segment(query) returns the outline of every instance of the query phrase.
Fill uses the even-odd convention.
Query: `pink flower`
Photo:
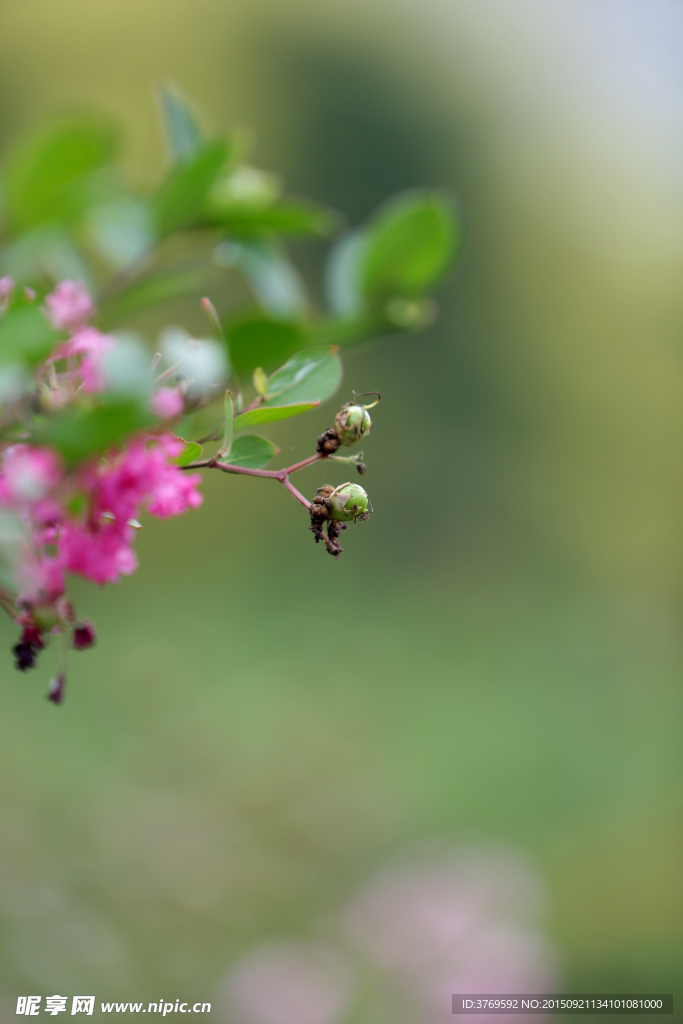
[[[60,557],[46,556],[40,557],[28,552],[25,557],[19,561],[17,569],[17,578],[21,591],[21,598],[34,604],[48,604],[56,600],[64,591],[64,574]]]
[[[0,280],[0,304],[6,302],[10,297],[15,284],[14,279],[10,276],[3,276]]]
[[[79,371],[82,379],[84,392],[92,394],[104,391],[106,384],[103,363],[105,354],[112,349],[115,343],[114,338],[107,336],[92,326],[87,326],[79,328],[71,339],[58,346],[50,360],[81,355]]]
[[[24,506],[41,501],[55,488],[61,479],[62,467],[58,453],[48,448],[35,448],[25,444],[17,444],[5,449],[2,460],[2,472],[0,476],[0,502],[12,506]]]
[[[195,489],[202,479],[200,474],[188,474],[173,466],[167,466],[165,470],[163,476],[158,482],[154,492],[154,496],[148,507],[150,514],[163,518],[183,514],[188,508],[197,508],[203,503],[203,495]]]
[[[177,389],[172,388],[162,387],[153,396],[150,403],[152,410],[157,417],[162,420],[173,420],[177,418],[182,414],[184,407],[184,402],[183,397]]]
[[[53,292],[48,295],[45,301],[48,308],[52,325],[57,329],[62,330],[75,331],[84,324],[94,315],[95,308],[89,293],[82,282],[66,280],[59,283]]]
[[[137,558],[131,547],[133,529],[124,524],[123,529],[118,522],[113,521],[100,525],[95,529],[83,524],[66,524],[61,531],[59,545],[59,559],[65,570],[71,573],[80,575],[99,584],[118,582],[122,575],[131,575],[137,569]]]

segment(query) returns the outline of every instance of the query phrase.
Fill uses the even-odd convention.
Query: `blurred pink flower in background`
[[[52,325],[59,330],[75,331],[92,317],[95,311],[95,307],[89,294],[83,283],[69,280],[64,280],[57,285],[53,292],[47,295],[45,301],[48,308]]]
[[[182,413],[184,409],[184,400],[179,390],[175,388],[161,387],[153,396],[150,403],[152,410],[159,419],[168,421],[178,418]]]
[[[391,979],[391,983],[409,992],[422,1009],[419,1024],[452,1021],[452,995],[459,993],[495,994],[552,991],[557,987],[557,955],[537,924],[544,902],[542,889],[533,872],[518,855],[504,848],[464,846],[446,852],[421,856],[411,863],[387,869],[370,881],[342,915],[342,929],[347,939]],[[528,1018],[495,1016],[477,1016],[479,1024],[512,1020],[520,1024]]]
[[[336,951],[325,946],[290,942],[263,945],[237,963],[223,987],[223,1000],[229,1020],[243,1024],[328,1024],[341,1019],[348,1008],[351,994],[351,977],[349,969]]]
[[[356,984],[352,983],[350,970],[329,945],[284,943],[259,946],[235,965],[220,988],[226,1020],[243,1024],[342,1024],[356,1004],[350,997],[357,991],[364,1021],[390,1020],[408,1024],[453,1024],[452,995],[459,993],[495,994],[557,992],[559,984],[558,955],[538,924],[545,903],[543,890],[533,870],[513,851],[504,848],[471,845],[451,847],[408,857],[400,864],[380,870],[357,894],[338,917],[339,946],[356,968]],[[476,1024],[524,1024],[533,1018],[520,1015],[481,1015]]]

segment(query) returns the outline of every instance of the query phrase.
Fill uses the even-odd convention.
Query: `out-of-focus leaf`
[[[265,372],[261,367],[257,367],[254,371],[253,376],[253,380],[254,386],[258,394],[265,397],[268,385],[268,378]]]
[[[61,230],[58,225],[52,224],[34,229],[20,236],[4,248],[2,255],[2,272],[7,273],[19,280],[30,281],[46,277],[55,282],[66,279],[83,281],[89,289],[93,284],[88,266],[83,259],[81,253],[65,230]]]
[[[362,284],[368,295],[419,294],[434,285],[452,260],[460,239],[461,232],[454,205],[446,195],[436,190],[414,190],[395,197],[379,210],[366,229],[368,241],[363,260]]]
[[[234,442],[229,458],[224,454],[222,461],[245,468],[260,469],[265,468],[280,451],[271,441],[259,435],[247,434],[237,438]]]
[[[267,422],[271,422],[291,417],[308,411],[318,406],[319,402],[314,402],[286,405],[275,407],[263,405],[243,413],[235,417],[234,422],[235,430],[247,429]]]
[[[187,160],[175,165],[153,200],[152,209],[157,234],[162,238],[179,229],[189,227],[201,221],[207,195],[213,183],[227,160],[229,148],[227,141],[219,140],[204,144]]]
[[[317,204],[297,199],[284,198],[268,206],[248,206],[244,204],[227,205],[220,209],[212,208],[208,214],[209,222],[225,227],[230,233],[247,237],[272,233],[293,237],[311,235],[323,237],[329,237],[343,224],[343,218],[339,213]]]
[[[278,175],[244,164],[227,171],[216,179],[207,197],[206,214],[212,223],[221,224],[226,214],[243,211],[253,213],[270,207],[280,196],[282,189],[282,182]]]
[[[189,103],[175,86],[168,84],[163,84],[159,89],[159,97],[168,148],[171,157],[175,160],[187,160],[197,151],[201,144],[201,130],[196,116]]]
[[[218,453],[222,458],[227,459],[232,449],[234,432],[234,411],[232,395],[229,389],[225,391],[224,408],[225,419],[222,443]]]
[[[254,239],[249,241],[223,243],[218,248],[215,255],[216,261],[226,266],[230,266],[244,273],[255,295],[267,312],[275,317],[293,317],[305,309],[308,303],[304,283],[296,268],[281,249],[272,242]]]
[[[157,304],[189,294],[201,292],[206,286],[206,269],[199,265],[193,265],[161,271],[138,280],[102,302],[98,319],[99,325],[106,329],[114,326],[125,317]]]
[[[296,324],[286,320],[279,320],[256,312],[244,315],[235,321],[225,324],[225,330],[231,361],[238,373],[249,373],[258,366],[269,368],[276,366],[306,344],[306,336],[303,330]]]
[[[49,354],[64,334],[53,329],[38,305],[33,303],[14,305],[0,320],[0,363],[5,364],[27,364],[32,366],[41,363]]]
[[[214,305],[208,297],[203,297],[201,301],[201,306],[205,316],[209,330],[211,338],[215,341],[225,344],[225,336],[223,328]]]
[[[91,208],[87,216],[86,229],[91,243],[113,268],[119,270],[141,259],[154,245],[154,233],[150,211],[146,204],[131,197],[121,196]]]
[[[348,345],[372,338],[376,338],[383,333],[391,333],[394,329],[383,313],[370,312],[357,317],[349,317],[329,318],[318,321],[310,332],[310,342],[314,344],[327,344]]]
[[[363,263],[368,247],[368,232],[360,229],[346,234],[331,247],[325,270],[325,290],[331,312],[340,317],[355,317],[361,313],[364,305],[363,286]]]
[[[47,444],[59,450],[68,464],[72,465],[84,459],[104,451],[116,443],[121,442],[131,433],[156,422],[154,417],[136,401],[106,401],[90,409],[66,409],[49,418],[47,422],[35,430],[33,439],[35,443]]]
[[[343,367],[335,346],[321,346],[300,351],[269,378],[266,400],[266,406],[279,406],[302,402],[321,402],[330,397],[340,386],[343,374]]]
[[[117,136],[109,124],[88,116],[82,116],[53,124],[26,138],[15,150],[10,159],[5,176],[5,186],[11,218],[15,226],[23,230],[50,221],[67,220],[80,213],[90,200],[88,181],[93,174],[112,160],[116,149]]]
[[[174,459],[170,461],[177,466],[185,466],[199,458],[204,450],[201,445],[195,442],[185,442],[185,447],[182,453]]]

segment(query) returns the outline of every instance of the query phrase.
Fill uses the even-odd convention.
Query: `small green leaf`
[[[277,406],[299,402],[323,401],[330,397],[340,386],[343,374],[343,367],[335,346],[321,346],[307,349],[298,353],[270,377],[266,397],[266,405]]]
[[[370,296],[398,294],[417,295],[433,286],[444,272],[453,258],[461,237],[460,225],[454,205],[446,195],[435,190],[415,190],[398,195],[381,207],[367,228],[367,247],[363,260],[362,282],[365,292]]]
[[[318,406],[319,402],[314,402],[285,405],[277,407],[269,406],[261,406],[247,411],[234,418],[234,426],[236,430],[247,429],[267,422],[271,422],[291,417],[308,411]]]
[[[14,305],[0,320],[0,360],[3,364],[12,363],[25,363],[33,366],[42,362],[50,353],[57,343],[65,335],[53,329],[37,304],[33,303],[20,303]]]
[[[121,402],[105,401],[100,405],[87,409],[66,409],[52,417],[35,431],[33,439],[35,443],[50,445],[60,451],[67,463],[71,465],[104,451],[116,443],[121,443],[132,433],[154,423],[154,417],[137,403],[131,401]]]
[[[227,455],[222,457],[222,461],[245,468],[260,469],[265,468],[280,451],[271,441],[259,435],[249,434],[238,437],[234,443],[228,460]]]
[[[219,140],[204,144],[186,161],[174,166],[153,201],[153,212],[157,233],[162,238],[177,230],[188,227],[203,221],[203,209],[208,192],[227,160],[229,148],[227,142]]]
[[[188,102],[182,94],[174,85],[164,84],[159,89],[159,97],[167,142],[169,151],[172,158],[179,161],[187,160],[194,155],[201,145],[201,130],[196,116]]]
[[[234,425],[234,411],[231,391],[226,389],[224,407],[225,421],[222,444],[218,454],[222,457],[227,458],[231,450],[233,441]]]
[[[302,328],[289,320],[280,320],[255,312],[250,312],[225,325],[228,346],[231,360],[238,373],[248,373],[258,366],[273,368],[306,344],[306,336]]]
[[[254,371],[253,376],[253,380],[254,386],[258,394],[264,397],[266,396],[268,384],[268,378],[265,372],[261,367],[257,367]]]
[[[72,219],[90,203],[91,195],[88,185],[92,175],[112,160],[117,146],[117,136],[110,124],[91,116],[81,115],[43,127],[20,143],[10,158],[5,177],[5,186],[12,219],[17,226],[24,229],[57,220],[62,221]]]
[[[201,445],[195,442],[185,442],[185,447],[182,453],[176,458],[171,460],[172,463],[178,466],[184,466],[189,464],[197,459],[201,456],[203,449]]]

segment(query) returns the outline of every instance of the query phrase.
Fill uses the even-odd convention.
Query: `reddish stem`
[[[229,473],[233,473],[256,476],[275,479],[282,481],[286,476],[286,470],[276,471],[272,471],[249,468],[211,460],[204,463],[211,468],[217,468]],[[197,464],[193,466],[183,467],[184,468],[194,468]]]
[[[300,503],[308,510],[311,508],[311,504],[294,486],[286,476],[281,482]]]
[[[190,470],[202,468],[216,468],[225,472],[274,479],[282,483],[286,488],[308,511],[312,505],[294,486],[289,479],[290,474],[326,458],[323,454],[317,453],[306,459],[278,471],[273,471],[243,467],[218,461],[217,458],[199,460],[178,468],[185,470]]]
[[[305,459],[286,468],[284,472],[288,475],[293,473],[326,457],[319,453],[316,454]]]

